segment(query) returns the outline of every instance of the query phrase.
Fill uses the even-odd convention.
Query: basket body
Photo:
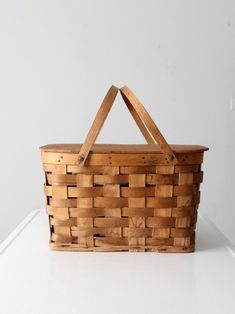
[[[82,145],[64,145],[48,145],[41,148],[43,167],[46,179],[45,192],[47,202],[46,206],[50,227],[50,248],[60,250],[95,251],[146,251],[169,252],[193,252],[195,247],[195,232],[200,195],[199,188],[203,178],[201,167],[204,152],[208,148],[200,146],[184,146],[170,145],[179,162],[175,165],[170,164],[157,145],[94,145],[86,160],[86,164],[82,166],[78,165],[77,158]]]

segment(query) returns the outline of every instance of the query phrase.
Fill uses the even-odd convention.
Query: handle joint
[[[82,154],[78,156],[78,162],[79,164],[83,162],[85,158],[86,157]]]

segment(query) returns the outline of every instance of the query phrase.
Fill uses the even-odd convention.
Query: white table
[[[220,234],[207,222],[200,220],[198,225],[197,240],[197,252],[184,254],[132,253],[92,253],[62,252],[50,251],[48,247],[49,230],[47,217],[43,212],[34,211],[26,219],[8,238],[1,246],[0,265],[0,314],[53,314],[94,314],[136,314],[140,313],[147,314],[153,313],[166,314],[184,313],[227,314],[235,314],[235,257],[233,252]]]

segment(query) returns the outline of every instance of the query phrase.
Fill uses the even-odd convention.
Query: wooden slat
[[[149,153],[147,154],[90,154],[87,159],[86,164],[92,166],[96,165],[119,166],[125,166],[137,165],[141,166],[148,165],[168,165],[168,162],[163,154],[153,154]],[[71,165],[77,165],[77,154],[69,153],[64,153],[42,152],[42,162],[46,164],[52,164]],[[194,153],[192,154],[178,154],[177,157],[179,164],[201,164],[203,160],[203,153]]]
[[[179,173],[179,180],[178,184],[179,184],[176,188],[178,191],[177,203],[177,207],[188,206],[193,205],[193,197],[192,193],[188,193],[188,195],[184,193],[179,193],[186,189],[187,189],[187,185],[192,187],[193,181],[193,173]],[[187,228],[190,226],[191,220],[191,216],[186,216],[184,217],[177,217],[176,220],[175,227],[178,228]],[[174,245],[179,245],[183,246],[188,245],[186,236],[182,237],[175,237],[174,241]],[[196,194],[196,189],[194,194]]]
[[[52,226],[61,226],[61,227],[76,226],[77,224],[77,220],[76,218],[72,218],[62,219],[64,220],[60,219],[52,218],[50,220]]]
[[[194,232],[193,228],[171,228],[171,237],[178,238],[182,238],[187,237],[191,235],[193,234],[191,233],[195,233]]]
[[[170,226],[164,227],[159,227],[161,226],[157,227],[157,226],[153,228],[152,229],[152,238],[155,239],[163,239],[168,240],[170,236]]]
[[[110,217],[120,217],[121,215],[121,209],[119,208],[70,208],[70,216],[73,217],[97,217],[101,216]]]
[[[67,164],[67,171],[68,173],[81,174],[90,174],[94,175],[98,174],[107,175],[115,175],[119,174],[119,168],[118,166],[112,167],[114,166],[104,166],[100,165],[90,166],[80,166]]]
[[[129,182],[128,179],[128,175],[94,175],[94,184],[127,184]]]
[[[197,164],[193,165],[176,165],[175,168],[175,173],[191,173],[198,172],[199,166],[200,165]]]
[[[153,187],[121,187],[121,196],[124,197],[138,197],[150,196],[154,196],[155,194],[155,188]]]
[[[137,250],[141,247],[137,246],[119,245],[114,246],[112,245],[108,246],[84,247],[83,245],[71,243],[70,244],[66,243],[57,243],[51,242],[49,247],[53,250],[64,251],[71,251],[92,252],[100,252],[129,251],[131,248],[132,250],[136,248]],[[164,245],[155,245],[157,246],[150,245],[146,245],[142,247],[143,250],[152,252],[175,253],[186,253],[193,252],[195,249],[195,244],[193,243],[188,246],[184,246]]]
[[[43,170],[46,172],[50,172],[54,174],[66,174],[67,169],[67,165],[65,164],[61,165],[63,164],[57,164],[51,163],[53,164],[48,163],[44,163],[46,164],[43,164]]]
[[[159,184],[159,185],[166,184],[177,184],[178,182],[178,174],[172,175],[151,174],[146,176],[146,183],[150,185],[154,185]],[[49,184],[58,185],[71,185],[76,184],[77,180],[77,176],[72,174],[66,174],[68,175],[60,174],[47,174],[47,179]],[[127,184],[128,182],[128,176],[126,175],[94,175],[94,184]],[[194,173],[193,178],[193,182],[194,184],[201,183],[203,179],[203,172],[197,172],[199,173]]]
[[[103,187],[68,187],[68,197],[74,197],[89,198],[99,196],[104,196]]]
[[[72,185],[76,184],[77,180],[76,177],[77,179],[76,175],[70,174],[49,174],[51,173],[47,174],[46,173],[48,184],[53,185]]]
[[[192,205],[191,207],[183,207],[173,208],[172,211],[172,217],[182,217],[193,216],[195,213],[195,209]]]
[[[51,238],[52,241],[57,243],[55,244],[58,245],[62,243],[64,243],[68,245],[71,245],[71,242],[76,241],[77,241],[77,237],[69,236],[61,235],[56,233],[52,233]]]
[[[125,227],[129,226],[129,219],[127,218],[109,218],[105,217],[107,218],[94,218],[94,227]]]
[[[157,184],[162,185],[171,184],[171,185],[175,183],[178,178],[178,175],[172,175],[174,174],[169,175],[161,174],[148,174],[146,178],[146,183],[151,185],[155,185]]]
[[[117,152],[125,154],[126,153],[162,153],[160,146],[156,144],[148,145],[150,144],[93,144],[91,151],[93,153],[117,153]],[[79,153],[81,148],[82,144],[51,144],[40,147],[42,152],[46,151],[47,152],[55,152],[64,153],[62,152],[71,153]],[[203,152],[209,149],[205,146],[195,145],[174,145],[170,144],[171,149],[177,153],[186,153]]]
[[[114,228],[116,227],[92,227],[94,228],[86,227],[78,227],[77,230],[77,232],[73,234],[79,237],[90,237],[95,235],[111,237],[120,237],[120,227]]]
[[[193,185],[187,184],[185,185],[178,185],[174,186],[174,188],[173,195],[176,196],[181,196],[192,195],[197,194],[197,192],[198,190],[196,185]]]
[[[149,246],[172,246],[173,244],[173,238],[169,238],[165,239],[165,238],[160,239],[150,238],[146,238],[146,245]]]
[[[114,247],[112,246],[126,246],[128,245],[128,241],[127,238],[108,237],[104,238],[96,238],[95,236],[95,246],[99,246],[103,247],[107,246],[111,247],[110,246]]]
[[[122,210],[122,216],[133,217],[146,217],[153,216],[154,214],[154,209],[150,208],[134,208],[124,207]]]
[[[84,189],[89,188],[87,189],[93,188],[93,175],[91,174],[79,174],[76,179],[77,181],[77,188]],[[91,208],[94,207],[94,200],[92,196],[91,195],[87,195],[87,196],[81,198],[77,198],[77,207],[87,208]],[[77,220],[77,228],[84,227],[92,229],[94,225],[93,217],[78,217]],[[88,246],[94,246],[94,242],[93,235],[89,236],[82,236],[78,237],[78,244],[80,244]]]
[[[169,208],[176,207],[177,202],[177,198],[175,197],[147,197],[146,200],[146,207],[151,208]]]
[[[152,233],[152,229],[150,228],[130,227],[128,228],[124,227],[123,230],[123,236],[126,237],[133,238],[138,239],[136,238],[150,237]],[[129,240],[129,246],[130,244],[130,238]],[[131,243],[131,245],[136,245],[132,243]],[[137,245],[140,247],[143,245]]]
[[[171,227],[175,226],[175,223],[176,219],[172,217],[147,217],[146,221],[146,225],[147,227],[158,228]]]
[[[50,198],[49,201],[49,205],[54,206],[52,207],[57,207],[61,208],[66,207],[76,207],[77,205],[77,199],[60,199]]]
[[[146,207],[145,194],[146,196],[146,186],[145,188],[146,180],[146,174],[129,174],[129,188],[125,189],[126,188],[121,188],[121,193],[125,195],[125,190],[127,192],[125,196],[128,196],[128,207],[131,208],[139,206],[140,207]],[[141,229],[145,228],[145,216],[129,216],[129,227],[132,228],[132,227]],[[129,246],[144,246],[145,244],[145,236],[140,236],[137,233],[135,237],[132,233],[129,237],[128,242]],[[139,248],[138,249],[134,248],[129,250],[131,251],[144,251],[143,249]],[[150,193],[154,193],[153,189],[151,187]]]
[[[94,200],[94,207],[101,207],[118,208],[127,207],[128,203],[128,198],[120,197],[121,198],[113,197],[95,197]]]
[[[141,174],[156,173],[156,166],[120,166],[120,173],[123,174]]]
[[[94,198],[94,206],[97,207],[103,207],[118,208],[127,207],[128,203],[128,198],[109,198],[98,197]],[[147,208],[169,208],[176,207],[176,197],[168,198],[150,197],[146,197],[147,203]],[[76,207],[77,205],[77,199],[55,199],[51,198],[50,200],[50,204],[49,205],[62,208],[63,207]],[[187,202],[184,206],[188,207],[194,205],[199,204],[200,200],[200,195],[198,192],[192,199],[192,201]]]

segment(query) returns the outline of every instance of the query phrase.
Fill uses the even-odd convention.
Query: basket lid
[[[92,147],[91,152],[96,153],[162,153],[161,148],[156,144],[94,144]],[[46,152],[77,153],[81,150],[82,144],[51,144],[40,147],[41,151]],[[190,153],[203,152],[208,150],[209,148],[204,146],[198,145],[188,145],[170,144],[171,149],[176,153]]]

